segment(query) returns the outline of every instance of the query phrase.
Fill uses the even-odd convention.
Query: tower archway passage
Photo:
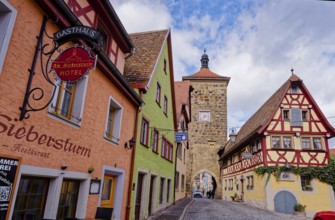
[[[189,145],[186,180],[187,186],[187,195],[192,195],[194,178],[200,173],[205,171],[215,177],[216,189],[215,198],[221,198],[222,194],[221,184],[220,177],[219,159],[218,152],[221,146],[225,144],[227,140],[227,87],[230,79],[229,77],[221,76],[209,70],[208,64],[209,60],[208,55],[204,53],[201,59],[201,69],[196,73],[190,76],[183,77],[183,81],[189,81],[194,89],[191,93],[191,122],[188,129]]]

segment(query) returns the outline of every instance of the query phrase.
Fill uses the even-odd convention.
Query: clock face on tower
[[[199,111],[199,121],[204,121],[209,122],[210,120],[210,111]]]

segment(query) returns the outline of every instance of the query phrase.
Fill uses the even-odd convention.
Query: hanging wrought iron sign
[[[31,68],[29,68],[29,77],[25,95],[22,106],[20,108],[21,112],[20,116],[20,120],[29,118],[28,112],[33,111],[39,111],[47,108],[50,104],[56,91],[55,89],[50,99],[41,104],[36,104],[39,100],[45,99],[44,90],[39,87],[32,88],[32,82],[38,58],[40,58],[40,62],[41,68],[39,69],[46,81],[53,86],[56,87],[52,78],[49,77],[50,73],[56,73],[57,77],[63,81],[72,82],[79,80],[92,69],[95,68],[97,60],[97,55],[93,56],[95,50],[101,50],[102,40],[102,35],[98,30],[85,26],[74,26],[63,29],[53,34],[55,36],[52,38],[46,33],[46,25],[48,18],[44,17],[38,38],[32,63]],[[75,45],[61,52],[61,46],[70,41],[75,41]],[[47,43],[43,43],[43,39],[44,35],[52,39],[53,45]],[[86,42],[90,49],[85,49],[87,48],[78,43],[83,41]],[[60,55],[54,60],[50,58],[60,51]]]
[[[56,60],[51,62],[51,70],[55,72],[59,79],[63,81],[69,82],[73,82],[81,79],[84,75],[88,73],[90,69],[95,69],[97,58],[97,56],[93,57],[90,54],[88,50],[83,47],[75,47],[77,46],[68,48],[59,55]]]

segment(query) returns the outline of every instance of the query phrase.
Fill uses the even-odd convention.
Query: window
[[[181,190],[183,193],[185,186],[184,188],[185,182],[185,177],[182,173],[181,186]]]
[[[290,119],[289,116],[289,110],[283,110],[283,120],[289,120]]]
[[[15,205],[12,217],[12,219],[42,219],[44,211],[47,195],[49,183],[49,179],[45,178],[35,177],[22,176],[19,185]]]
[[[159,137],[159,133],[157,129],[154,129],[153,134],[153,140],[152,149],[154,152],[158,152],[158,145]]]
[[[171,161],[172,161],[173,147],[173,145],[164,138],[162,138],[162,151],[161,153],[162,157],[163,157]]]
[[[254,179],[252,175],[251,176],[247,176],[247,190],[253,190],[254,188]]]
[[[292,85],[291,88],[291,93],[296,93],[294,94],[298,93],[298,87],[294,85]]]
[[[163,69],[166,74],[167,72],[167,62],[165,58],[164,61],[164,65]]]
[[[321,137],[302,137],[301,140],[301,146],[302,144],[301,148],[304,150],[305,149],[309,150],[307,149],[316,150],[322,150],[323,148],[323,143]]]
[[[175,178],[175,190],[178,191],[179,191],[179,173],[180,172],[176,171]]]
[[[186,149],[184,148],[183,161],[184,165],[186,161],[185,157],[186,159]]]
[[[181,122],[181,128],[184,132],[186,130],[185,123],[185,121],[183,119]]]
[[[102,48],[108,55],[108,52],[107,52],[109,49],[109,37],[107,33],[103,27],[101,23],[98,23],[97,30],[101,33],[102,39]]]
[[[313,188],[311,182],[312,180],[310,176],[306,175],[301,175],[300,180],[301,178],[301,186],[303,191],[313,191]]]
[[[283,143],[284,149],[288,149],[292,148],[292,138],[290,137],[283,137]]]
[[[55,80],[56,87],[54,89],[55,94],[50,106],[49,111],[59,117],[66,120],[79,125],[81,121],[82,116],[86,90],[88,78],[88,76],[84,76],[82,79],[74,83],[65,82],[58,79]]]
[[[177,155],[181,160],[182,156],[182,148],[183,150],[182,145],[181,143],[177,143]]]
[[[303,110],[302,113],[302,121],[309,121],[309,115],[307,110]]]
[[[256,142],[257,147],[257,151],[260,151],[262,146],[261,143],[262,142],[258,139]]]
[[[12,33],[17,13],[15,9],[5,0],[0,0],[0,51],[0,74],[1,74],[8,47],[9,43]]]
[[[272,139],[272,148],[280,148],[281,145],[280,144],[281,138],[278,136],[273,136]]]
[[[148,132],[149,128],[149,122],[144,118],[142,118],[141,131],[140,141],[142,144],[147,146],[148,144],[148,136],[149,130]]]
[[[165,179],[166,178],[160,178],[160,187],[159,200],[159,204],[162,204],[163,200],[164,185]]]
[[[227,186],[228,188],[227,181],[228,180],[225,180],[225,185],[224,190],[227,191]]]
[[[313,140],[313,149],[320,150],[322,146],[321,143],[321,138],[318,138],[314,137]]]
[[[80,182],[79,180],[68,180],[64,179],[62,184],[60,197],[57,215],[57,219],[71,218],[75,217],[77,202],[79,190]]]
[[[167,181],[167,191],[166,198],[166,202],[169,202],[170,200],[170,193],[171,181],[169,178]]]
[[[168,108],[168,100],[166,96],[164,96],[164,112],[167,116]]]
[[[302,126],[302,113],[300,109],[296,108],[292,108],[291,113],[291,126]]]
[[[161,87],[159,83],[157,81],[156,95],[156,102],[160,105],[161,90]]]
[[[302,137],[301,139],[302,145],[302,149],[311,149],[310,138]]]
[[[105,137],[117,144],[119,143],[121,130],[122,113],[122,109],[120,105],[117,102],[110,98],[109,102],[109,106],[106,126]]]

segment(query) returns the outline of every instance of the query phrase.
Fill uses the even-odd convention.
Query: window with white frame
[[[323,145],[322,138],[320,137],[302,137],[301,140],[301,147],[302,149],[311,150],[321,150],[323,149]]]
[[[161,153],[162,157],[163,157],[169,160],[170,161],[172,161],[173,147],[173,146],[168,140],[163,137],[162,140],[162,151]]]
[[[254,178],[252,174],[251,176],[247,176],[247,190],[253,190],[254,188]]]
[[[283,110],[283,120],[290,120],[289,114],[289,110],[285,110],[287,109]]]
[[[272,136],[272,139],[271,144],[272,142],[271,147],[274,148],[280,148],[280,144],[281,140],[280,136]]]
[[[308,175],[301,175],[300,177],[302,190],[305,191],[313,191],[312,182],[312,178]]]
[[[177,155],[181,160],[182,156],[182,148],[183,150],[182,145],[181,143],[177,143]]]
[[[288,136],[284,136],[283,139],[283,148],[286,149],[291,149],[292,147],[292,137]]]
[[[9,1],[1,0],[0,1],[0,51],[0,74],[1,74],[8,47],[13,30],[14,25],[17,13],[15,9],[7,2]]]
[[[121,129],[122,112],[122,108],[116,101],[111,98],[110,97],[106,126],[105,137],[113,142],[118,144],[120,139]]]
[[[73,83],[62,81],[56,78],[55,80],[54,95],[53,99],[49,108],[49,112],[61,118],[71,122],[75,124],[80,125],[82,118],[84,104],[88,79],[88,76],[84,76],[83,78],[78,81]]]
[[[141,130],[140,141],[142,144],[148,146],[148,142],[149,126],[149,122],[144,118],[142,118]]]

